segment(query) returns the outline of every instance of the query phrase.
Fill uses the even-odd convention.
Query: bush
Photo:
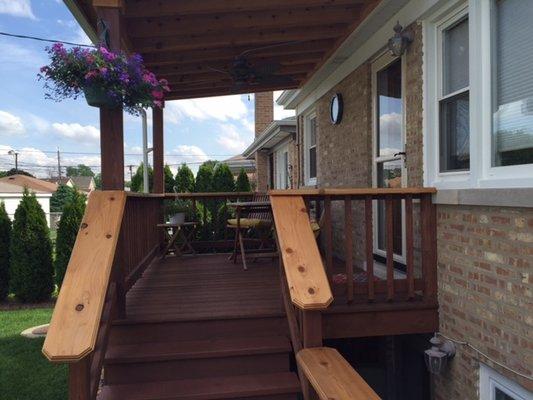
[[[164,169],[164,187],[165,193],[172,193],[175,185],[175,182],[173,174],[169,166],[165,164]]]
[[[189,167],[184,163],[179,167],[175,179],[175,183],[176,191],[180,193],[189,193],[194,192],[195,188],[195,179],[193,173]]]
[[[250,192],[251,190],[251,186],[249,181],[248,176],[243,168],[241,168],[240,172],[237,178],[235,185],[235,191],[238,192]]]
[[[200,166],[196,176],[195,187],[195,192],[201,193],[208,192],[213,192],[213,165],[206,162]]]
[[[70,201],[76,191],[75,189],[71,187],[64,184],[60,184],[57,189],[53,194],[50,200],[50,212],[61,212],[63,209],[66,203]]]
[[[6,212],[4,203],[0,201],[0,301],[5,299],[7,297],[8,291],[10,251],[11,228],[11,222]]]
[[[23,197],[15,213],[11,238],[10,259],[10,289],[21,302],[36,302],[48,300],[54,289],[53,278],[52,246],[44,213],[34,194],[31,194],[25,187]]]
[[[65,204],[57,232],[56,247],[55,272],[55,281],[60,289],[77,235],[85,210],[85,197],[76,192],[71,199]]]
[[[144,166],[142,162],[138,168],[137,168],[136,172],[132,178],[130,188],[132,192],[143,192],[144,179],[143,172]],[[153,170],[151,166],[148,166],[149,184],[149,192],[152,192],[153,186]]]
[[[213,178],[213,192],[233,192],[235,189],[235,184],[234,180],[233,175],[228,165],[224,164],[220,164],[215,167]]]

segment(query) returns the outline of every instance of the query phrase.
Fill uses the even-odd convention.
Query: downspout
[[[149,174],[148,167],[149,169],[148,160],[148,155],[154,148],[148,148],[148,140],[147,113],[143,108],[141,111],[142,123],[143,147],[143,193],[149,193]]]

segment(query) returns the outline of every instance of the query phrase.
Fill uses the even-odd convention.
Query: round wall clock
[[[330,104],[330,114],[331,122],[336,125],[340,123],[342,119],[343,111],[343,101],[342,96],[339,92],[332,97]]]

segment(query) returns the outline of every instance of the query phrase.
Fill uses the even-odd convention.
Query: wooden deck
[[[149,268],[127,295],[128,319],[180,319],[223,318],[257,316],[283,316],[278,265],[278,260],[263,259],[251,262],[247,271],[243,271],[241,263],[235,264],[228,260],[228,254],[174,257],[170,256]]]

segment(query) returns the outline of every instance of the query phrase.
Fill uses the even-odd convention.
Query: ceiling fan
[[[210,70],[224,74],[230,77],[233,83],[232,90],[238,90],[248,86],[265,85],[278,86],[295,84],[295,80],[290,76],[276,75],[281,67],[281,64],[277,62],[270,62],[254,64],[248,57],[251,53],[256,53],[266,49],[299,43],[299,41],[291,41],[247,50],[244,51],[235,57],[231,63],[226,69],[221,69],[208,67]]]

